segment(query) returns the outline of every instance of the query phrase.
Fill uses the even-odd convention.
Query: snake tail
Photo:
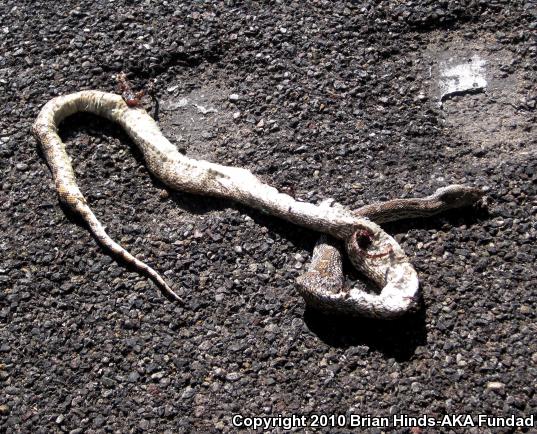
[[[183,303],[183,301],[164,280],[158,272],[130,253],[107,234],[103,226],[90,208],[85,198],[77,185],[75,176],[71,162],[66,152],[65,145],[57,133],[58,126],[62,120],[78,111],[84,111],[103,116],[104,114],[102,101],[98,99],[77,98],[71,99],[59,97],[52,100],[44,106],[32,127],[32,131],[41,144],[46,159],[51,171],[60,200],[74,213],[84,221],[92,234],[101,246],[128,264],[132,266],[141,274],[151,279],[168,299]]]

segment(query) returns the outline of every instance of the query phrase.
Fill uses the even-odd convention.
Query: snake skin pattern
[[[32,129],[40,144],[52,174],[60,200],[84,220],[92,234],[101,245],[149,278],[172,300],[182,301],[155,270],[135,257],[108,236],[104,228],[91,210],[77,184],[72,166],[64,145],[57,133],[59,124],[67,117],[78,112],[89,112],[117,123],[124,129],[143,154],[148,170],[170,188],[192,193],[227,198],[305,227],[344,241],[351,261],[364,275],[383,288],[379,295],[369,294],[354,290],[343,290],[339,252],[326,241],[315,249],[311,270],[300,278],[301,291],[308,302],[323,308],[355,314],[390,319],[416,307],[418,296],[418,279],[415,271],[397,242],[370,219],[382,222],[410,216],[427,216],[452,208],[472,204],[482,197],[482,192],[474,188],[457,185],[438,190],[434,195],[421,199],[396,200],[367,206],[355,212],[337,206],[317,205],[299,201],[263,183],[248,170],[192,159],[181,154],[163,135],[155,122],[143,108],[129,106],[120,95],[92,90],[52,98],[41,110]],[[367,246],[356,242],[356,233],[367,234]],[[334,281],[327,284],[323,279],[327,276]]]

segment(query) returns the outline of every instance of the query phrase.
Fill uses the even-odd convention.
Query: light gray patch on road
[[[440,72],[439,80],[440,96],[440,101],[440,106],[444,100],[452,96],[464,94],[466,92],[472,92],[483,91],[487,85],[487,81],[485,77],[485,69],[486,61],[477,54],[474,54],[470,59],[461,61],[456,57],[450,57],[448,60],[441,63],[439,68]]]
[[[224,146],[229,142],[230,135],[237,129],[233,117],[236,108],[234,104],[230,103],[228,97],[231,91],[214,86],[207,86],[192,90],[186,93],[177,92],[162,98],[160,103],[161,107],[160,125],[168,138],[181,150],[194,158],[214,161],[218,160],[216,152],[219,147]]]
[[[535,103],[531,83],[511,51],[503,47],[501,49],[490,40],[467,40],[461,35],[452,35],[449,41],[441,38],[432,42],[424,53],[424,60],[429,69],[429,81],[423,85],[428,88],[430,98],[439,102],[440,112],[444,126],[449,134],[457,135],[475,145],[475,155],[479,156],[492,148],[496,149],[495,158],[525,158],[536,150],[531,146],[535,136],[534,122],[532,120],[532,107]]]

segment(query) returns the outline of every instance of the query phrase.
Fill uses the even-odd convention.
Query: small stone
[[[169,417],[174,415],[176,414],[176,410],[175,409],[172,405],[168,404],[166,404],[164,408],[164,415],[165,417]]]
[[[192,387],[188,386],[187,386],[183,392],[181,396],[181,399],[188,399],[192,397],[195,393],[195,391]]]
[[[486,386],[488,388],[486,389],[496,390],[500,390],[504,388],[505,386],[505,384],[501,382],[495,381],[491,381],[493,382],[488,382]]]
[[[195,408],[194,414],[196,418],[200,418],[205,412],[205,407],[203,406],[199,406]]]
[[[233,382],[238,380],[241,376],[240,373],[234,372],[230,372],[232,373],[228,373],[225,378],[226,378],[226,380]]]
[[[346,88],[345,84],[341,81],[339,80],[335,80],[333,84],[334,89],[337,90],[344,90]]]
[[[229,101],[233,102],[237,102],[239,99],[239,95],[235,93],[231,94],[230,94],[228,98],[229,100]]]
[[[224,378],[225,374],[225,373],[224,369],[220,368],[215,368],[214,372],[214,376],[217,378]]]
[[[270,262],[266,261],[265,260],[264,264],[263,264],[268,273],[269,272],[273,272],[275,269],[275,267]]]
[[[93,423],[96,428],[100,428],[101,427],[105,424],[105,420],[103,416],[99,415],[94,419]]]
[[[159,191],[159,198],[162,200],[168,199],[170,196],[169,192],[167,190],[163,189]]]
[[[160,371],[155,373],[154,372],[151,376],[151,379],[154,380],[159,380],[163,378],[164,376],[164,372]]]
[[[525,315],[529,314],[533,311],[532,310],[529,305],[523,305],[519,307],[519,312]]]
[[[443,245],[438,245],[434,247],[433,251],[433,255],[437,257],[443,256],[445,249]]]

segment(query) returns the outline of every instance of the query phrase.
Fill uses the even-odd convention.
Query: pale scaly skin
[[[181,154],[162,134],[157,125],[144,109],[139,107],[129,107],[120,96],[99,91],[89,90],[54,98],[43,107],[33,126],[33,132],[40,142],[46,159],[51,170],[60,199],[86,222],[90,230],[101,245],[133,266],[156,283],[167,297],[181,301],[156,271],[133,256],[108,236],[103,227],[91,210],[77,185],[72,166],[64,145],[57,133],[57,129],[62,120],[76,112],[89,112],[106,118],[119,124],[143,153],[148,169],[165,184],[174,189],[198,194],[228,198],[310,229],[324,233],[347,242],[349,255],[354,264],[368,277],[384,288],[382,292],[393,295],[385,298],[389,306],[388,311],[405,311],[414,307],[415,302],[407,302],[406,294],[417,293],[418,287],[417,275],[397,243],[376,224],[361,215],[339,207],[318,206],[296,200],[263,183],[248,170],[192,159]],[[385,258],[371,259],[357,251],[348,241],[357,230],[366,231],[373,239],[372,250],[389,248],[396,260]],[[384,309],[379,309],[367,299],[360,298],[356,303],[356,313],[383,317]],[[456,189],[468,189],[457,185]]]
[[[345,247],[354,266],[360,270],[383,290],[378,294],[372,294],[356,288],[345,288],[341,256],[337,240],[325,235],[321,236],[314,249],[311,263],[307,272],[297,278],[299,291],[309,305],[322,310],[383,319],[396,318],[417,308],[420,296],[417,277],[406,256],[397,243],[392,243],[390,238],[385,237],[385,233],[380,232],[373,245],[363,251],[351,236],[346,241]],[[483,193],[480,189],[458,185],[453,185],[436,190],[434,194],[424,198],[398,199],[364,206],[354,212],[359,215],[370,218],[378,223],[383,223],[410,218],[431,216],[450,209],[473,205],[482,198]],[[326,207],[332,206],[332,202],[328,199],[320,205]]]

